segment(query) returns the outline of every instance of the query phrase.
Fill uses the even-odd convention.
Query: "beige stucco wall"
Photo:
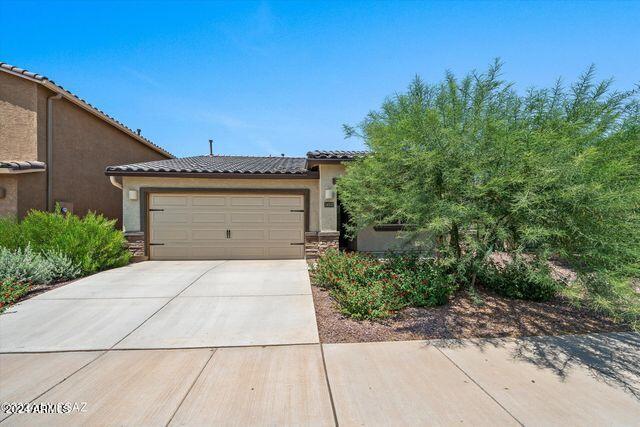
[[[346,168],[341,164],[319,164],[320,176],[320,181],[319,185],[320,189],[318,202],[320,209],[319,215],[320,219],[320,231],[327,232],[334,231],[332,232],[338,231],[338,205],[336,195],[335,186],[333,183],[333,179],[343,174]],[[333,190],[334,197],[330,199],[325,199],[325,190]],[[325,207],[325,202],[332,202],[334,207]]]
[[[37,118],[38,96],[37,83],[13,76],[0,71],[0,160],[34,160],[38,159],[37,146]]]
[[[8,176],[5,174],[0,174],[0,217],[11,216],[16,217],[18,210],[18,193],[17,176]],[[1,197],[2,190],[4,190],[5,196]]]
[[[404,236],[402,232],[390,231],[376,231],[372,226],[366,228],[358,233],[357,238],[357,251],[370,252],[378,254],[382,254],[389,250],[398,251],[402,251],[415,249],[417,242],[421,244],[420,248],[425,249],[424,243],[431,243],[431,241],[426,235],[416,239],[410,239]]]
[[[137,190],[139,195],[140,187],[187,188],[205,188],[213,190],[217,188],[252,189],[310,189],[309,199],[310,210],[309,215],[309,231],[319,231],[318,200],[318,179],[250,179],[184,178],[148,177],[123,177],[122,181],[123,185],[122,198],[124,231],[131,232],[140,231],[140,197],[136,200],[129,200],[129,190]]]

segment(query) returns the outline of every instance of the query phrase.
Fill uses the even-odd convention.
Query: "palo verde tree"
[[[371,224],[402,222],[407,225],[407,233],[434,235],[441,252],[446,251],[456,259],[486,257],[494,251],[525,252],[545,257],[552,255],[561,257],[583,271],[605,271],[637,276],[640,267],[640,111],[637,89],[622,92],[612,90],[612,80],[596,82],[594,66],[590,68],[573,84],[566,88],[559,80],[555,87],[518,93],[512,85],[501,80],[501,63],[496,60],[485,73],[473,72],[459,79],[449,72],[439,84],[426,84],[417,76],[406,91],[386,100],[379,110],[371,112],[357,127],[345,126],[346,135],[362,138],[371,153],[350,164],[338,185],[341,199],[350,215],[352,233]]]

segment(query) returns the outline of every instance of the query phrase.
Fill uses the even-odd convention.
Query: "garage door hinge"
[[[304,243],[290,243],[290,245],[304,245]]]
[[[164,211],[164,209],[158,209],[150,208],[149,210],[150,212],[157,211]]]
[[[164,243],[149,243],[149,246],[159,246],[164,245]]]
[[[290,212],[304,212],[304,210],[290,210]]]

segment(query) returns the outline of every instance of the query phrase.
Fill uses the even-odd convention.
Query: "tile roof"
[[[44,170],[46,169],[46,165],[44,162],[34,161],[0,161],[0,169],[7,169],[11,171]]]
[[[333,150],[315,150],[307,153],[307,158],[317,160],[315,159],[340,160],[351,160],[359,156],[365,155],[368,152],[364,151],[355,151]]]
[[[307,174],[306,158],[284,157],[266,157],[205,155],[191,157],[179,158],[107,167],[105,173],[125,173],[129,172],[144,173],[220,173],[257,174]]]
[[[144,137],[114,118],[56,83],[43,75],[37,74],[0,61],[0,70],[22,77],[33,80],[43,85],[53,91],[61,93],[64,97],[81,106],[90,112],[116,127],[123,131],[133,138],[155,150],[169,157],[173,157],[173,155],[148,139]]]

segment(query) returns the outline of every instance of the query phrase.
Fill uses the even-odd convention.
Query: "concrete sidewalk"
[[[0,354],[0,402],[86,402],[86,412],[63,415],[48,414],[12,415],[2,425],[167,425],[336,425],[451,425],[455,424],[492,425],[637,425],[640,419],[639,380],[640,335],[636,334],[599,334],[582,336],[550,337],[520,340],[418,341],[350,344],[300,345],[162,350],[114,350],[103,352]]]

